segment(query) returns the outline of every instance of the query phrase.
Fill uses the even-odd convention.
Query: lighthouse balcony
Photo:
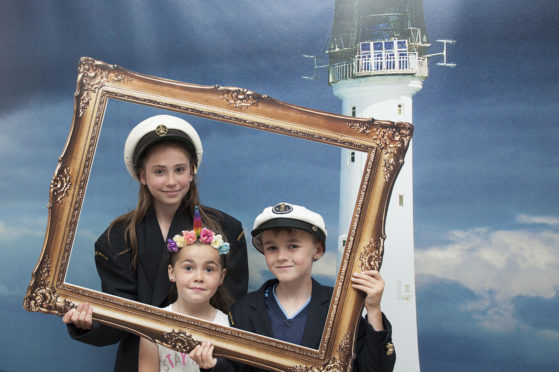
[[[363,55],[356,55],[352,62],[344,62],[330,65],[328,69],[328,83],[332,84],[342,80],[352,79],[362,77],[384,75],[415,75],[425,79],[428,75],[428,63],[426,58],[419,57],[417,52],[391,53],[383,52]]]

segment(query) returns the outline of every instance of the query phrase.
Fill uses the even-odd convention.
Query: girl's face
[[[171,208],[176,210],[189,190],[191,181],[193,180],[193,169],[189,158],[185,150],[179,146],[169,144],[159,146],[155,146],[146,157],[143,168],[139,171],[139,177],[142,184],[147,186],[154,199],[155,207]]]
[[[209,302],[225,278],[226,270],[222,265],[220,256],[217,250],[210,245],[198,242],[180,249],[173,264],[168,266],[169,280],[176,282],[178,298],[179,301],[183,301],[189,304],[200,304],[205,302]]]

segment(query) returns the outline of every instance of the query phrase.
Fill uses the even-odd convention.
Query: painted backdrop
[[[423,371],[553,371],[559,364],[559,186],[558,118],[559,3],[554,0],[470,0],[423,0],[427,33],[433,44],[431,52],[440,51],[435,39],[454,39],[458,43],[449,49],[449,61],[457,63],[456,69],[438,68],[432,60],[430,76],[414,100],[414,170],[416,273],[420,362]],[[114,361],[115,347],[96,348],[70,340],[57,316],[25,312],[22,308],[23,297],[42,246],[46,224],[49,183],[70,129],[78,59],[87,56],[143,73],[199,84],[243,87],[288,102],[327,111],[340,112],[340,103],[332,94],[322,70],[319,81],[301,79],[312,74],[312,62],[301,55],[323,53],[333,18],[333,0],[239,1],[108,1],[2,0],[0,15],[0,238],[0,371],[110,370]],[[95,274],[80,274],[91,258],[93,240],[113,217],[134,207],[135,185],[130,181],[124,189],[107,188],[99,202],[80,222],[83,255],[72,256],[77,281],[95,281]],[[222,173],[230,184],[246,183],[251,170],[265,174],[268,165],[293,178],[301,172],[291,158],[266,158],[266,167],[255,167],[255,158],[242,158]],[[281,201],[264,191],[253,191],[254,207],[248,211],[231,195],[221,208],[241,218],[247,233],[252,226],[252,218],[266,205]],[[315,193],[300,189],[300,202],[335,219],[335,189],[325,188]],[[248,136],[240,134],[232,140],[208,135],[207,145],[249,147]],[[202,194],[213,205],[213,198],[227,196],[227,190],[207,177]],[[327,155],[317,165],[330,169],[323,176],[335,181],[338,156]],[[326,268],[336,255],[331,249],[318,272],[328,281]],[[117,155],[113,172],[104,171],[108,178],[125,173]],[[219,164],[220,154],[214,150],[208,164]],[[262,274],[263,264],[253,257],[256,273]],[[250,285],[253,289],[261,278],[257,275]]]

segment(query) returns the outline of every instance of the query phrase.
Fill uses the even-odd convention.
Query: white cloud
[[[34,265],[39,256],[45,234],[46,218],[28,219],[30,218],[7,222],[0,220],[0,262],[9,264],[4,264],[0,273],[0,297],[14,295],[21,296],[25,291],[29,282],[28,281]]]
[[[335,278],[337,274],[337,251],[327,251],[320,260],[316,261],[313,265],[313,272],[312,270],[313,275],[318,275],[322,276]],[[325,282],[321,284],[326,284]]]
[[[446,235],[450,242],[446,245],[434,246],[428,249],[415,251],[416,274],[432,274],[438,277],[457,281],[463,286],[475,292],[480,299],[465,305],[465,309],[481,314],[479,320],[481,324],[489,328],[502,329],[509,329],[515,324],[513,307],[511,301],[514,296],[522,295],[549,298],[554,297],[559,286],[559,232],[551,228],[547,230],[537,232],[525,230],[491,230],[486,227],[462,231],[451,231]],[[539,220],[538,217],[524,216],[518,220],[530,221]],[[551,217],[545,221],[554,221]]]
[[[482,291],[477,293],[478,297],[478,300],[468,302],[462,305],[461,309],[467,312],[471,313],[472,317],[477,320],[478,323],[485,328],[496,332],[500,332],[514,329],[518,325],[514,315],[514,307],[509,298],[504,298],[498,299],[493,291]]]
[[[20,290],[14,289],[9,289],[4,285],[1,282],[0,284],[0,297],[5,297],[3,296],[9,297],[7,296],[12,296],[16,295],[17,296],[21,295],[22,292]]]
[[[527,224],[543,224],[551,226],[559,226],[559,219],[558,217],[550,216],[530,216],[522,214],[521,214],[517,216],[517,222]]]
[[[259,288],[263,284],[265,280],[263,273],[268,270],[264,257],[253,248],[254,252],[249,252],[248,257],[248,261],[250,281],[249,286],[250,286],[249,291],[255,290]],[[251,249],[250,244],[246,249]]]
[[[494,290],[506,297],[511,297],[517,295],[534,295],[549,298],[555,296],[555,287],[559,285],[559,232],[549,231],[540,232],[522,231],[494,231],[484,228],[462,231],[452,231],[447,234],[450,241],[448,245],[432,247],[426,250],[416,251],[415,260],[417,273],[431,274],[458,281],[466,287],[476,291]]]
[[[46,219],[41,218],[34,220],[27,220],[21,221],[17,224],[8,225],[4,222],[0,220],[0,242],[7,241],[12,241],[12,240],[24,237],[43,237],[45,234]]]

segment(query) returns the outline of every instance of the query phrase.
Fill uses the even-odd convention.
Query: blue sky
[[[421,370],[426,371],[553,371],[559,362],[559,194],[558,116],[559,4],[553,0],[522,1],[518,0],[423,0],[426,28],[435,53],[439,48],[435,39],[454,39],[458,42],[449,51],[449,61],[457,63],[456,69],[440,68],[431,62],[429,78],[414,99],[414,203],[418,329]],[[21,304],[45,237],[49,183],[70,129],[78,59],[86,55],[139,72],[199,84],[243,87],[290,103],[338,113],[342,106],[324,79],[313,82],[300,77],[312,74],[312,63],[300,56],[323,52],[333,19],[333,1],[112,1],[3,1],[0,15],[0,161],[4,176],[0,178],[0,343],[0,371],[83,369],[103,370],[112,366],[115,348],[95,348],[69,340],[58,316],[24,312]],[[305,159],[324,179],[335,178],[338,156],[327,148],[299,150],[298,144],[224,127],[214,131],[215,124],[195,119],[192,123],[199,128],[207,150],[200,176],[204,200],[239,217],[248,231],[254,215],[266,205],[287,199],[321,210],[328,220],[336,221],[336,184],[322,181],[312,188],[294,187],[307,184],[299,159]],[[78,251],[72,257],[70,278],[75,282],[96,280],[89,262],[92,242],[113,217],[133,207],[136,190],[134,182],[127,177],[119,158],[111,164],[111,151],[126,133],[108,131],[104,150],[99,149],[93,170],[112,177],[94,177],[100,183],[88,185],[87,216],[80,217]],[[115,102],[107,111],[107,118],[131,120],[125,125],[132,126],[145,112],[131,111]],[[275,183],[277,174],[290,174],[291,184]],[[249,149],[256,149],[266,162],[256,161]],[[309,156],[320,150],[320,160]],[[263,176],[254,183],[252,173]],[[325,276],[328,268],[319,267]]]

